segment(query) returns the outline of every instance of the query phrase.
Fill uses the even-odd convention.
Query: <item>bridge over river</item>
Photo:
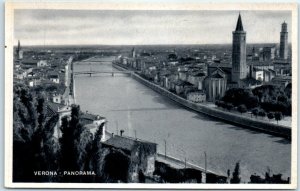
[[[110,71],[80,71],[72,73],[76,76],[77,75],[90,75],[88,76],[92,77],[92,75],[99,74],[111,74],[113,76],[116,74],[130,74],[133,72],[129,71],[125,71],[114,70]]]
[[[158,152],[163,153],[181,160],[201,167],[205,167],[205,161],[207,161],[207,169],[220,174],[226,175],[228,168],[232,173],[236,163],[240,162],[241,177],[243,182],[248,182],[251,174],[257,174],[263,176],[269,168],[273,174],[282,173],[284,178],[291,177],[291,142],[286,139],[229,124],[211,117],[188,110],[136,81],[128,75],[116,75],[114,78],[109,75],[103,75],[100,77],[91,77],[84,75],[80,75],[76,77],[76,103],[80,104],[82,110],[98,114],[107,118],[108,122],[107,127],[109,132],[116,132],[123,129],[126,136],[135,137],[135,133],[138,138],[158,143]],[[75,72],[87,71],[90,67],[92,71],[111,71],[114,69],[109,61],[98,64],[89,63],[74,65]],[[105,57],[107,58],[93,58],[92,61],[103,60],[108,60],[112,61],[114,58]]]

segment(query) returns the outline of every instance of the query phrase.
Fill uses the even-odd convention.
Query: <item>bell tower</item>
[[[240,13],[239,15],[235,31],[233,31],[233,35],[232,54],[232,72],[231,70],[232,76],[232,82],[234,82],[238,83],[241,79],[245,79],[246,78],[248,73],[247,69],[246,60],[246,32],[244,31],[242,21]]]

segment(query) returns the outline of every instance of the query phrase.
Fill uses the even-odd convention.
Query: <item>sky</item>
[[[127,45],[142,45],[165,44],[228,44],[232,43],[232,31],[234,31],[238,17],[239,11],[209,11],[199,10],[195,11],[161,10],[148,11],[142,10],[54,10],[45,9],[33,10],[17,9],[14,14],[14,35],[15,45],[19,39],[22,45]],[[247,43],[279,43],[281,26],[284,21],[288,24],[289,42],[291,38],[291,11],[240,11],[244,28],[247,34]]]

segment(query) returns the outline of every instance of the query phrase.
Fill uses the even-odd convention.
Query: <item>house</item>
[[[285,88],[290,82],[291,84],[291,76],[278,76],[274,77],[271,81],[271,85],[272,84]]]
[[[203,91],[190,91],[192,92],[188,92],[187,95],[187,100],[197,103],[201,103],[206,101],[206,93]]]
[[[58,74],[50,74],[49,77],[50,81],[51,81],[58,84],[60,83],[59,76]]]
[[[264,81],[265,82],[269,82],[275,77],[276,73],[274,70],[268,69],[264,69],[264,79],[263,77]]]
[[[69,106],[62,104],[58,103],[48,102],[46,106],[46,111],[47,109],[46,116],[49,118],[56,114],[60,115],[59,116],[59,119],[55,127],[54,128],[54,132],[53,136],[57,138],[60,138],[62,136],[61,133],[60,127],[61,125],[61,119],[66,116],[71,116],[71,106]]]
[[[27,81],[27,82],[30,87],[33,87],[41,84],[41,79],[37,78],[39,77],[35,77],[30,79]]]
[[[21,80],[25,78],[26,78],[27,74],[26,71],[25,71],[21,69],[22,70],[17,70],[19,71],[15,72],[14,77]]]
[[[155,164],[157,149],[157,144],[155,143],[129,137],[115,135],[103,143],[102,144],[102,150],[106,149],[112,152],[121,152],[128,157],[125,157],[129,159],[128,163],[127,174],[127,180],[122,180],[124,181],[134,183],[138,183],[141,175],[142,174],[146,176],[152,176],[155,169]],[[123,160],[119,158],[120,162]]]
[[[52,102],[55,103],[61,104],[62,102],[62,95],[57,93],[54,93],[52,97]]]
[[[250,69],[250,74],[253,79],[261,81],[264,81],[264,70],[256,68],[256,67],[251,66]]]
[[[30,67],[26,69],[18,69],[20,70],[16,71],[15,76],[17,79],[22,79],[26,78],[28,74],[32,72],[33,68]]]
[[[102,130],[102,134],[101,141],[103,141],[105,140],[106,128],[105,129],[106,118],[102,117],[98,115],[91,114],[87,112],[81,115],[79,120],[82,125],[84,125],[85,128],[89,129],[94,136],[99,126],[103,123],[104,123],[103,129]]]
[[[290,60],[276,60],[273,62],[274,68],[272,68],[275,72],[276,70],[276,74],[279,75],[287,75],[291,74],[292,71],[291,62]]]
[[[193,84],[190,83],[185,81],[179,80],[178,80],[175,85],[175,90],[176,94],[180,94],[184,93],[187,88],[193,88]]]
[[[47,61],[45,60],[41,60],[37,62],[37,67],[44,67],[48,66]]]
[[[28,59],[23,59],[21,63],[26,66],[33,67],[37,67],[38,60]]]
[[[187,80],[189,82],[194,85],[194,86],[199,88],[201,90],[203,85],[202,84],[206,76],[205,73],[197,71],[198,72],[192,72],[188,73]]]
[[[178,70],[178,76],[179,80],[186,81],[187,81],[188,73],[188,72],[184,70],[180,70],[179,72]]]

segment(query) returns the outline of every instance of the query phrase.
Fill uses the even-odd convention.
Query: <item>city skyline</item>
[[[143,45],[194,44],[228,44],[232,43],[232,31],[234,31],[239,11],[141,11],[135,11],[81,10],[15,10],[14,26],[14,45],[19,39],[22,45],[109,45]],[[291,12],[287,11],[240,11],[243,18],[244,29],[247,33],[247,43],[279,43],[281,26],[284,21],[288,24],[289,42],[291,42]]]

